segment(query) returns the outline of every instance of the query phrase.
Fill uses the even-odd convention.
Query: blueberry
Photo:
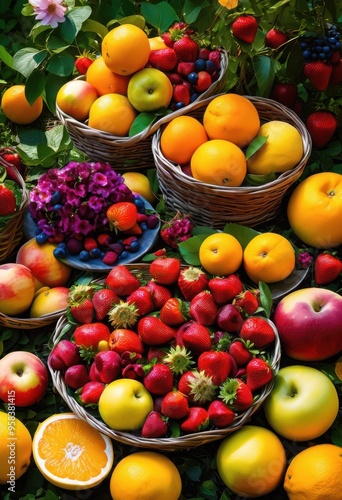
[[[53,254],[56,258],[65,258],[67,256],[67,252],[65,248],[59,246],[54,249]]]
[[[207,61],[206,62],[206,71],[210,74],[214,73],[217,70],[216,66],[214,62],[210,60],[209,60]]]
[[[125,250],[118,256],[118,259],[122,260],[123,259],[128,258],[129,254],[129,252]]]
[[[180,109],[184,107],[185,107],[185,103],[183,102],[177,102],[174,107],[176,111],[177,110]]]
[[[198,98],[200,94],[195,92],[191,94],[190,101],[192,103]]]
[[[196,85],[198,80],[198,74],[196,72],[193,72],[189,73],[189,74],[187,78],[190,84],[191,83],[192,85]]]
[[[59,204],[55,204],[53,207],[53,210],[57,212],[60,208],[63,208],[63,205]]]
[[[134,200],[134,204],[135,204],[139,212],[141,213],[141,210],[145,208],[145,205],[143,200],[140,196],[139,198],[135,198]]]
[[[61,197],[60,198],[60,193],[57,191],[55,191],[52,195],[50,201],[52,205],[54,205],[59,202]]]
[[[90,250],[89,255],[90,253],[90,258],[99,258],[101,255],[101,250],[97,247]]]
[[[311,56],[311,52],[309,50],[305,50],[303,53],[303,57],[306,59],[309,59]]]
[[[48,241],[49,236],[42,232],[40,232],[40,233],[36,235],[36,240],[39,245],[41,245]]]
[[[84,250],[82,250],[79,254],[79,259],[84,262],[89,260],[90,259],[90,255],[88,251]]]
[[[145,222],[141,222],[140,225],[140,227],[144,232],[147,228],[147,223]]]
[[[128,252],[133,252],[133,253],[137,251],[138,251],[139,247],[140,249],[140,244],[138,240],[133,240],[135,241],[132,241],[130,245],[128,250],[130,251]]]
[[[65,242],[60,242],[59,244],[58,242],[58,247],[62,248],[66,250],[67,250],[67,246]]]

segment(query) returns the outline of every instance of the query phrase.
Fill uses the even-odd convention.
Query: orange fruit
[[[299,452],[291,461],[285,473],[284,488],[290,500],[338,500],[341,498],[342,484],[342,448],[333,444],[326,443],[311,446]]]
[[[114,229],[116,231],[125,231],[133,227],[137,220],[137,216],[138,212],[137,208],[135,204],[131,202],[118,202],[108,207],[106,214],[110,224]]]
[[[130,76],[126,76],[117,74],[111,71],[106,65],[102,56],[96,58],[89,67],[86,73],[86,81],[92,85],[97,92],[98,96],[101,96],[106,94],[113,93],[124,95],[127,95],[127,89]]]
[[[190,116],[185,115],[174,118],[169,122],[161,133],[160,142],[161,151],[167,159],[182,165],[189,163],[193,154],[200,145],[206,142],[208,138],[202,123],[195,118]]]
[[[199,259],[203,268],[212,275],[223,276],[231,274],[237,271],[242,264],[243,256],[243,252],[240,242],[233,236],[223,232],[221,233],[215,233],[204,239],[199,248]]]
[[[33,123],[41,114],[43,110],[43,100],[40,95],[31,105],[28,101],[25,95],[25,85],[14,85],[5,90],[2,96],[1,103],[2,113],[12,122],[19,125],[27,125]]]
[[[255,236],[245,247],[243,255],[243,264],[245,271],[250,279],[255,283],[261,281],[267,283],[272,283],[284,280],[291,274],[295,267],[295,252],[290,242],[284,237],[278,233],[267,232]]]
[[[131,75],[136,72],[145,67],[149,57],[150,51],[150,45],[147,34],[140,28],[132,24],[123,24],[114,28],[105,35],[102,42],[102,49],[101,53],[105,63],[112,72],[122,75]]]
[[[33,437],[33,455],[36,466],[44,477],[51,483],[63,489],[80,490],[92,488],[101,483],[111,470],[114,460],[114,453],[112,441],[108,436],[102,434],[87,422],[72,413],[61,413],[52,415],[40,423]]]
[[[182,486],[181,476],[177,468],[171,459],[161,453],[153,451],[136,451],[120,460],[114,469],[110,481],[110,491],[113,500],[137,500],[137,492],[139,492],[139,498],[146,500],[178,500],[181,494]]]
[[[289,223],[293,231],[300,240],[310,246],[327,249],[338,246],[342,244],[342,226],[341,222],[342,204],[342,175],[334,172],[323,172],[311,175],[298,184],[290,196],[287,208],[287,215]]]
[[[134,352],[139,354],[143,354],[144,348],[142,341],[138,334],[132,330],[123,328],[117,328],[111,332],[109,339],[109,349],[114,351],[122,355],[125,351]],[[110,320],[110,313],[109,318]]]
[[[208,184],[229,187],[239,187],[243,182],[247,172],[246,165],[246,157],[240,148],[231,142],[221,139],[212,139],[202,144],[196,149],[191,158],[190,165],[191,171],[194,178]]]
[[[203,123],[206,131],[210,139],[223,139],[231,142],[242,148],[246,147],[256,136],[260,127],[260,120],[258,110],[250,100],[243,96],[229,92],[228,94],[220,95],[214,98],[207,106],[204,112],[203,119]]]
[[[114,93],[112,94],[105,94],[97,99],[90,108],[89,115],[88,125],[93,128],[107,132],[119,137],[128,136],[129,130],[133,122],[136,117],[137,113],[127,97],[119,94]]]

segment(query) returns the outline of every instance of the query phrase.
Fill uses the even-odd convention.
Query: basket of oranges
[[[162,126],[153,137],[152,147],[161,191],[168,207],[172,210],[189,214],[196,224],[209,226],[221,230],[227,222],[233,222],[252,227],[271,220],[277,215],[283,198],[288,189],[302,174],[311,152],[311,138],[304,124],[293,111],[271,99],[228,93],[210,97],[202,102],[194,103],[187,111],[185,115]]]
[[[87,299],[92,302],[96,319],[91,323],[83,324],[75,320],[75,310],[69,309],[58,321],[50,341],[48,364],[54,387],[71,410],[101,432],[115,440],[131,446],[169,451],[193,448],[222,438],[244,425],[261,406],[272,388],[280,365],[281,351],[279,336],[274,323],[264,316],[244,315],[241,308],[241,324],[246,331],[263,330],[263,347],[257,352],[258,339],[254,345],[253,362],[248,369],[239,369],[233,358],[233,349],[227,350],[230,342],[241,344],[235,337],[244,333],[210,335],[209,329],[215,332],[222,313],[214,314],[212,326],[207,327],[188,315],[171,326],[174,317],[167,319],[165,313],[171,303],[181,299],[183,304],[200,300],[200,292],[193,291],[190,299],[190,288],[175,277],[185,278],[188,273],[198,273],[203,294],[208,294],[211,276],[201,269],[180,264],[179,259],[158,259],[157,264],[130,264],[115,267],[103,278],[89,282]],[[254,363],[268,363],[268,377],[253,387],[246,374]],[[145,294],[144,306],[136,316],[138,302],[132,303],[134,295],[142,300],[141,293]],[[230,275],[236,286],[243,290],[244,286],[238,275]],[[154,288],[154,303],[149,306],[145,295]],[[126,329],[120,328],[120,319],[125,309]],[[221,307],[231,307],[233,300],[230,296],[230,302],[214,308],[218,312]],[[119,302],[113,303],[112,293],[119,292]],[[111,304],[105,313],[106,302]],[[192,331],[187,329],[189,319]],[[136,318],[130,322],[129,314]],[[216,357],[223,358],[218,364]]]
[[[89,67],[84,77],[79,77],[67,83],[58,91],[56,102],[56,115],[66,128],[75,146],[92,160],[110,163],[118,171],[154,168],[154,162],[152,152],[152,135],[164,120],[176,113],[184,113],[192,101],[196,102],[223,91],[227,77],[228,57],[225,49],[206,50],[200,59],[200,46],[193,40],[197,47],[192,59],[179,60],[173,48],[162,44],[164,48],[151,50],[152,43],[143,30],[135,26],[126,24],[117,27],[108,32],[102,43],[102,52]],[[205,81],[198,82],[199,74],[206,75]],[[191,68],[193,83],[187,78]],[[215,53],[215,59],[209,60],[210,52]],[[202,70],[195,65],[200,60]],[[121,44],[126,40],[124,51]]]

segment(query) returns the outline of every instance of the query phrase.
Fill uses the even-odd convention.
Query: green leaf
[[[13,60],[13,68],[20,73],[27,79],[33,71],[38,68],[41,64],[46,58],[48,53],[45,49],[41,51],[33,48],[25,48],[20,50],[14,55]]]
[[[74,23],[76,30],[75,36],[80,31],[84,22],[85,21],[89,18],[92,13],[92,11],[91,7],[87,6],[83,6],[81,7],[75,7],[74,9],[70,10],[66,16],[69,19]],[[62,27],[64,23],[61,23]]]
[[[46,77],[44,73],[40,72],[32,72],[26,82],[25,89],[25,94],[28,101],[31,105],[39,96],[41,96],[45,88],[46,81]]]
[[[156,4],[146,3],[145,2],[141,4],[141,13],[145,19],[147,24],[157,29],[161,33],[165,32],[174,22],[179,20],[179,17],[174,9],[168,2],[163,1]]]
[[[144,113],[139,113],[134,120],[130,128],[129,133],[129,137],[131,137],[138,134],[142,132],[150,126],[153,122],[157,120],[156,114],[155,113],[151,113],[143,112]]]
[[[74,58],[68,52],[64,52],[61,54],[54,54],[50,59],[47,65],[47,71],[53,74],[61,77],[65,77],[71,75],[73,71],[74,65]]]
[[[254,139],[251,142],[248,146],[246,152],[246,160],[247,160],[261,148],[266,142],[268,138],[268,136],[259,136]]]
[[[103,39],[106,34],[108,33],[108,29],[102,24],[92,19],[87,19],[83,24],[82,30],[85,32],[89,31],[90,32],[95,33],[101,37]]]
[[[266,283],[259,281],[258,286],[260,293],[260,301],[261,305],[264,310],[267,317],[268,318],[270,318],[273,302],[272,294],[270,289]]]
[[[199,249],[204,239],[209,235],[205,234],[199,234],[201,235],[194,236],[180,243],[178,246],[179,251],[184,260],[189,264],[195,266],[200,266],[201,264],[199,258]]]
[[[198,235],[204,235],[204,234],[208,236],[217,232],[216,230],[211,227],[203,226],[195,226],[195,227],[192,232],[192,234],[193,236]]]
[[[275,173],[272,173],[265,175],[247,174],[244,180],[244,185],[258,186],[261,185],[268,183],[275,180],[277,176],[276,175]]]
[[[227,223],[223,229],[223,232],[227,233],[235,237],[240,243],[243,249],[244,250],[247,245],[253,238],[261,233],[253,229],[246,226],[241,225],[234,223]]]
[[[11,68],[13,68],[13,58],[7,50],[1,44],[0,47],[0,60],[2,60],[5,64]]]
[[[272,88],[275,75],[275,64],[273,59],[267,56],[261,55],[255,55],[253,59],[253,65],[255,77],[259,88],[260,95],[269,95]]]

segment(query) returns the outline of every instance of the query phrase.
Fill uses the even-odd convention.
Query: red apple
[[[342,337],[341,333],[342,315],[342,296],[328,289],[309,287],[292,292],[285,296],[277,305],[274,312],[274,322],[277,328],[283,352],[293,359],[304,361],[318,361],[326,359],[339,353],[342,349]]]
[[[34,296],[35,290],[35,282],[34,277],[30,269],[24,265],[13,263],[8,263],[0,265],[0,313],[11,316],[15,316],[24,312],[29,308]]]
[[[66,385],[73,389],[79,389],[85,385],[89,380],[88,372],[86,366],[83,364],[71,365],[65,372],[64,378]]]
[[[49,381],[49,376],[47,368],[41,359],[34,354],[26,351],[13,351],[4,356],[0,361],[0,398],[7,403],[12,404],[18,407],[25,407],[30,406],[38,402],[45,394],[47,390]]]

